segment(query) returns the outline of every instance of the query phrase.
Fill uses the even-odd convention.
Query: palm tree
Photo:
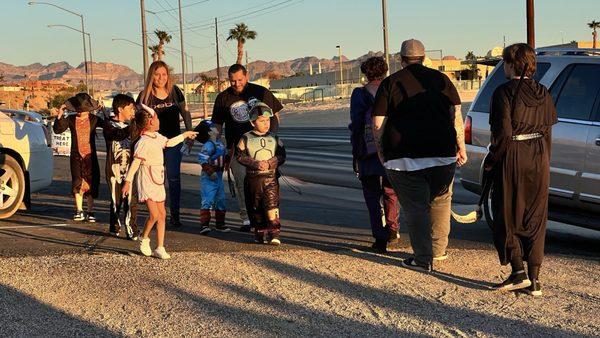
[[[596,30],[599,29],[600,29],[600,22],[596,22],[594,19],[592,22],[588,23],[588,27],[592,29],[594,31],[592,32],[593,38],[593,48],[596,49],[597,45],[597,36],[598,34]]]
[[[153,61],[157,61],[160,60],[160,56],[159,52],[160,50],[159,45],[153,45],[148,47],[152,53],[151,56],[152,54]]]
[[[208,118],[208,87],[215,84],[216,78],[214,77],[207,76],[206,74],[202,74],[201,77],[201,88],[203,96],[203,118],[206,119]]]
[[[158,29],[154,31],[159,41],[158,48],[158,60],[162,60],[165,54],[164,51],[164,46],[166,43],[170,43],[172,36],[166,32]]]
[[[244,45],[247,39],[254,40],[258,34],[254,31],[251,31],[246,24],[242,23],[238,23],[240,24],[236,24],[235,28],[229,30],[229,35],[226,41],[233,40],[237,40],[237,59],[236,64],[242,64],[243,52]]]

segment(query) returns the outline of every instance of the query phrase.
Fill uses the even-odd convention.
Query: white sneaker
[[[277,246],[279,246],[281,243],[280,239],[276,238],[272,238],[274,239],[271,239],[269,243],[272,245]]]
[[[243,226],[249,226],[251,225],[250,220],[243,220]]]
[[[140,250],[143,255],[148,257],[152,255],[152,251],[150,245],[150,238],[141,238],[140,245]]]
[[[165,260],[167,259],[171,259],[171,257],[166,251],[164,247],[157,247],[154,251],[153,253],[154,257]]]

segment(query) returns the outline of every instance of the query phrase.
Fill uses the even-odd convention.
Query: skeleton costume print
[[[129,136],[129,127],[124,123],[112,120],[106,123],[104,129],[104,135],[106,142],[107,155],[106,162],[106,178],[110,193],[111,202],[110,209],[110,233],[119,234],[122,226],[120,215],[123,209],[125,213],[124,221],[127,238],[134,239],[137,235],[137,195],[130,191],[127,197],[123,198],[121,192],[130,165],[132,161],[131,150],[131,142]]]

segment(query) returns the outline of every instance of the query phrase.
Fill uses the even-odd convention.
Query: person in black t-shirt
[[[250,231],[250,223],[246,210],[243,184],[245,176],[245,167],[240,164],[236,161],[231,161],[236,145],[244,134],[253,129],[249,119],[249,112],[255,102],[262,102],[268,105],[272,110],[274,115],[271,119],[271,132],[276,132],[279,125],[279,117],[278,113],[283,107],[277,98],[266,88],[252,83],[248,83],[247,71],[243,65],[235,64],[228,69],[228,75],[231,86],[216,97],[211,121],[215,124],[220,133],[225,124],[225,131],[226,144],[228,151],[228,155],[226,159],[226,166],[225,170],[228,170],[230,164],[235,180],[236,194],[240,211],[240,216],[242,220],[242,231]]]
[[[414,256],[403,261],[402,265],[408,268],[421,271],[432,271],[432,262],[448,258],[446,251],[450,229],[450,211],[453,181],[456,165],[464,165],[467,160],[462,116],[460,106],[461,102],[457,90],[446,75],[436,70],[423,66],[425,55],[425,47],[420,41],[412,39],[402,42],[401,53],[403,69],[385,78],[378,89],[372,112],[375,138],[380,158],[386,170],[388,178],[394,188],[406,217],[406,223]]]
[[[181,134],[180,121],[180,116],[182,117],[187,131],[193,130],[190,114],[186,107],[185,96],[177,86],[173,84],[171,78],[167,64],[162,61],[155,61],[150,65],[146,82],[145,87],[138,97],[137,102],[142,103],[152,108],[157,113],[160,124],[159,133],[168,138],[172,138]],[[168,182],[169,189],[170,213],[170,224],[175,227],[181,226],[180,217],[180,198],[181,192],[180,171],[182,156],[181,150],[182,144],[177,146],[164,149],[164,159]],[[188,146],[193,145],[193,140],[188,140]]]

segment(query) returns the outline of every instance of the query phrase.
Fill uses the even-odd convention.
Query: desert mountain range
[[[25,66],[16,66],[0,62],[0,72],[4,77],[4,83],[14,83],[39,80],[45,81],[50,80],[65,82],[75,85],[84,80],[85,76],[83,63],[74,68],[66,62],[60,62],[44,65],[37,63]],[[331,59],[326,59],[314,57],[306,57],[280,62],[268,62],[260,60],[252,62],[248,65],[252,80],[271,75],[285,77],[300,73],[308,74],[310,65],[313,67],[313,72],[317,73],[320,62],[322,72],[326,72],[336,70],[338,66],[338,56]],[[107,62],[93,62],[94,81],[96,89],[136,89],[142,85],[142,76],[126,66]],[[376,55],[381,56],[383,52],[370,52],[354,60],[349,60],[342,56],[346,67],[354,67],[367,58]],[[216,68],[209,71],[187,75],[188,82],[196,83],[200,82],[201,73],[212,77],[216,77]],[[225,76],[228,67],[221,67],[221,77]],[[181,74],[175,74],[175,78],[179,78]]]

